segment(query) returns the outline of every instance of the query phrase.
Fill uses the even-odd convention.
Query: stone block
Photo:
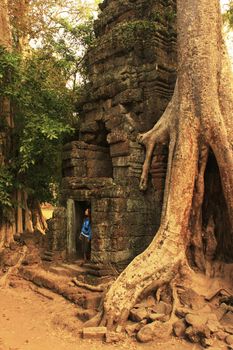
[[[221,321],[221,325],[222,323],[225,327],[225,325],[229,326],[227,325],[232,326],[233,324],[233,312],[228,312],[222,317]]]
[[[110,226],[109,222],[100,222],[97,224],[93,225],[92,230],[93,228],[93,232],[95,232],[95,236],[99,238],[100,239],[104,239],[109,236],[109,232]]]
[[[87,160],[87,177],[95,178],[96,177],[112,177],[112,168],[111,159],[101,160],[90,159],[92,160]]]
[[[128,137],[127,133],[122,130],[111,130],[113,131],[109,134],[108,135],[107,139],[108,143],[112,145],[113,144],[119,143],[123,142],[128,141]]]
[[[103,160],[111,161],[109,150],[109,148],[106,148],[106,152],[101,151],[97,151],[87,150],[86,153],[86,157],[88,160],[91,159],[105,161]]]
[[[123,340],[124,338],[124,334],[122,333],[118,333],[109,331],[108,330],[106,334],[106,338],[105,342],[108,343],[116,343]]]
[[[68,159],[64,161],[63,162],[63,168],[69,168],[73,167],[84,168],[86,167],[86,159],[82,158],[70,158],[72,159]]]
[[[98,131],[99,128],[97,122],[95,121],[90,121],[92,122],[81,123],[80,130],[80,132],[90,133],[94,133]]]
[[[129,167],[114,167],[113,170],[113,177],[115,182],[119,185],[124,186],[128,185],[129,181]]]
[[[102,238],[103,237],[99,238],[95,237],[97,238],[93,238],[92,243],[92,252],[95,252],[95,255],[98,252],[105,251],[109,251],[111,247],[111,244],[110,239]]]
[[[185,332],[187,327],[187,325],[185,321],[185,320],[181,319],[183,320],[180,320],[176,321],[173,325],[173,331],[175,335],[176,336],[180,338],[183,338],[185,336]]]
[[[120,215],[126,211],[126,203],[127,203],[125,198],[112,198],[110,201],[110,208],[111,212],[116,212],[120,214],[118,215]],[[111,224],[113,224],[112,222]]]
[[[109,212],[111,210],[110,206],[110,202],[111,200],[107,198],[102,198],[104,199],[98,199],[95,203],[95,204],[94,208],[93,208],[95,212]]]
[[[127,204],[127,212],[136,212],[143,213],[141,212],[145,213],[145,206],[145,202],[141,200],[133,199],[128,199]],[[144,210],[142,210],[142,208],[143,206],[144,208],[143,208]]]
[[[119,231],[119,236],[112,238],[111,236],[111,250],[115,251],[122,250],[123,250],[129,247],[130,245],[130,243],[128,235],[122,237],[122,233],[120,228]]]
[[[116,263],[119,264],[121,262],[127,261],[131,260],[134,256],[134,255],[131,249],[125,249],[125,250],[113,252],[111,250],[108,254],[108,258],[112,263]]]
[[[207,322],[208,318],[208,314],[200,314],[202,315],[194,314],[187,314],[185,318],[186,322],[190,325],[194,327],[200,327],[204,326]]]
[[[94,263],[108,263],[110,261],[108,252],[104,251],[100,250],[102,251],[94,251],[92,248],[91,257],[91,261]]]
[[[145,228],[145,223],[147,219],[145,215],[145,214],[142,213],[141,215],[135,215],[135,213],[133,212],[127,212],[126,214],[126,218],[128,225],[137,226],[142,226],[139,228]],[[143,229],[142,234],[143,236],[145,233]],[[134,229],[133,227],[132,229]]]
[[[143,320],[142,321],[138,323],[132,322],[131,324],[127,324],[125,328],[126,333],[130,336],[130,337],[135,335],[147,322],[147,320],[145,319]]]
[[[63,166],[66,165],[66,161],[68,161],[72,158],[85,158],[83,157],[79,157],[79,154],[76,153],[76,150],[75,152],[71,150],[66,150],[68,151],[63,150],[62,155]]]
[[[163,314],[155,313],[150,313],[149,316],[150,321],[158,321],[165,322],[169,320],[169,316]]]
[[[233,335],[229,335],[225,338],[225,342],[229,345],[233,346]]]
[[[156,304],[152,307],[152,311],[160,314],[169,315],[171,313],[172,309],[172,308],[171,304],[166,303],[162,301],[160,301],[160,302]]]
[[[200,341],[200,336],[199,332],[195,332],[197,331],[191,326],[190,326],[186,329],[185,334],[186,338],[187,337],[190,342],[195,343],[199,343]]]
[[[86,339],[103,340],[105,337],[107,332],[107,328],[105,327],[88,327],[83,329],[83,338]]]
[[[224,341],[226,337],[228,334],[226,332],[222,331],[217,331],[219,332],[215,332],[217,333],[215,334],[217,338],[218,339],[222,341]]]
[[[72,176],[77,177],[86,177],[87,175],[87,167],[85,163],[86,162],[83,162],[83,166],[82,167],[80,163],[79,166],[73,167],[72,172]]]
[[[131,151],[130,158],[130,164],[131,162],[133,167],[135,163],[138,163],[141,170],[142,168],[142,166],[145,159],[145,155],[144,152],[136,152],[132,153]]]
[[[97,216],[94,209],[94,207],[92,204],[92,226],[94,226],[98,224],[103,222],[104,221],[106,222],[107,220],[111,220],[110,214],[106,212],[98,212]]]
[[[233,335],[233,326],[229,325],[231,326],[225,326],[223,327],[224,331],[226,331],[228,333]]]
[[[134,322],[140,322],[145,319],[149,318],[149,315],[147,309],[145,307],[141,307],[139,308],[133,308],[130,312],[129,318]]]
[[[85,113],[85,121],[88,125],[88,123],[93,123],[93,121],[98,121],[103,119],[103,113],[104,115],[102,108],[98,108],[98,110],[96,107],[96,109]]]
[[[80,137],[82,140],[83,141],[86,143],[94,143],[94,142],[96,138],[96,134],[95,133],[91,133],[85,132],[87,133],[82,133],[80,136]]]
[[[133,102],[138,102],[142,101],[143,97],[142,89],[138,88],[139,89],[129,89],[124,91],[120,93],[114,98],[113,103],[114,105],[121,104],[127,104]]]
[[[151,322],[153,323],[148,324],[141,328],[137,335],[137,338],[139,341],[144,343],[152,341],[154,339],[159,342],[160,341],[167,341],[168,337],[169,339],[170,331],[170,327],[169,325],[165,323],[165,324],[158,321]]]
[[[112,160],[113,167],[129,167],[130,163],[129,165],[129,157],[127,156],[123,156],[121,157],[114,157]]]
[[[63,189],[78,190],[96,190],[100,188],[110,187],[114,184],[112,178],[106,177],[97,178],[77,177],[65,177],[67,178],[63,178],[63,180],[62,185]],[[81,193],[77,194],[81,197]]]
[[[116,157],[125,156],[129,155],[130,150],[129,147],[129,143],[128,141],[124,141],[126,142],[116,143],[111,145],[110,148],[110,153],[111,157]]]
[[[110,116],[109,114],[105,116],[106,120],[105,126],[107,130],[111,131],[112,130],[118,127],[120,127],[121,124],[123,120],[123,117],[121,115],[117,116]]]

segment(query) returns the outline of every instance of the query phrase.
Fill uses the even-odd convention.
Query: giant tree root
[[[110,333],[113,341],[122,340],[121,336],[112,336],[113,330],[117,333],[126,331],[129,336],[135,336],[138,341],[143,342],[147,342],[155,340],[161,342],[166,342],[173,335],[187,340],[194,343],[199,343],[203,346],[214,345],[220,348],[231,339],[231,334],[233,333],[232,322],[229,315],[232,315],[233,305],[233,291],[231,281],[220,277],[210,278],[200,273],[193,273],[185,268],[180,268],[170,282],[166,282],[155,288],[145,291],[142,299],[142,295],[132,310],[124,309],[117,321],[118,322],[114,322],[113,314],[108,314],[100,323],[101,317],[100,313],[93,320],[86,322],[85,327],[101,325],[105,325]],[[229,271],[233,272],[233,265],[222,265],[222,270]],[[128,320],[128,316],[133,322]]]

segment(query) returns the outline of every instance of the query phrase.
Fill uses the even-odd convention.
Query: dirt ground
[[[129,339],[117,344],[105,344],[100,341],[86,340],[81,339],[78,333],[81,328],[81,324],[76,317],[77,307],[54,293],[45,291],[44,295],[40,295],[40,290],[35,288],[32,284],[22,281],[16,281],[11,287],[0,289],[0,350],[48,350],[52,349],[61,350],[115,350],[116,348],[133,350],[138,349],[150,350],[154,349],[159,350],[194,350],[201,349],[196,346],[173,338],[166,343],[160,344],[155,342],[147,344],[141,344]]]

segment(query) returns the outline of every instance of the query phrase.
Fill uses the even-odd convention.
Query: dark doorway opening
[[[91,203],[87,201],[76,201],[75,204],[75,222],[76,242],[76,255],[78,259],[83,259],[83,252],[82,245],[82,241],[80,238],[81,231],[85,215],[85,210],[88,208],[92,209],[91,208]]]

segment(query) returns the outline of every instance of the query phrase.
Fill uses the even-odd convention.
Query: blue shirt
[[[84,220],[81,231],[81,235],[82,235],[87,238],[89,239],[87,240],[91,240],[92,237],[91,224],[90,220],[87,216]]]

